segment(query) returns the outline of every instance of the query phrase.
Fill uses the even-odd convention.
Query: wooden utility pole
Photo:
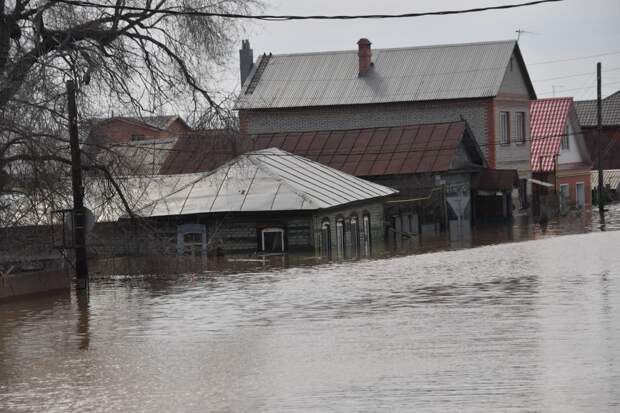
[[[601,72],[602,70],[600,61],[597,64],[597,136],[598,178],[598,206],[601,219],[601,224],[604,224],[604,194],[603,192],[604,188],[602,164],[602,150],[601,146],[602,124],[602,91]]]
[[[75,252],[76,289],[88,291],[89,285],[89,280],[86,250],[86,217],[83,202],[84,188],[82,182],[81,153],[80,152],[77,122],[76,93],[76,89],[74,81],[68,80],[66,86],[68,101],[69,133],[70,141],[72,168],[73,212],[74,246]]]

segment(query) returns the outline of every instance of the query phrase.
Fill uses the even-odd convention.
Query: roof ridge
[[[440,48],[456,47],[475,46],[480,45],[503,44],[512,43],[517,44],[516,40],[511,40],[508,39],[504,40],[486,41],[462,43],[452,43],[431,45],[413,46],[390,47],[386,48],[372,48],[373,52],[406,50]],[[355,54],[359,51],[356,49],[348,49],[344,50],[333,50],[309,52],[293,53],[280,53],[270,55],[273,57],[308,56],[313,55],[342,54],[355,53]]]

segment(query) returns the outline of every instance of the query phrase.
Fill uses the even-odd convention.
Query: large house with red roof
[[[573,99],[569,97],[534,100],[530,104],[530,128],[532,136],[531,155],[531,166],[535,183],[534,198],[534,212],[538,213],[540,196],[556,191],[560,196],[560,203],[561,207],[591,208],[591,191],[590,176],[591,162],[589,152],[580,127]]]

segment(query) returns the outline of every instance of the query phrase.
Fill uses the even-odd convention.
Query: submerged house
[[[330,131],[375,128],[386,128],[428,123],[456,122],[466,120],[483,153],[489,168],[516,169],[519,179],[519,191],[512,203],[519,209],[527,209],[531,185],[528,181],[531,176],[529,118],[529,101],[537,98],[518,44],[515,40],[386,49],[372,49],[369,39],[360,39],[352,50],[274,55],[265,53],[254,62],[249,42],[245,41],[240,53],[242,89],[237,104],[241,132],[247,136],[286,132]]]
[[[342,257],[369,256],[373,249],[382,247],[384,230],[383,205],[386,197],[396,194],[396,190],[352,176],[343,172],[276,148],[270,148],[244,154],[209,172],[160,176],[148,188],[137,215],[159,231],[176,234],[176,250],[178,255],[237,254],[263,254],[293,252],[317,252],[324,256]]]
[[[530,107],[532,141],[532,149],[531,160],[535,186],[534,211],[537,215],[540,210],[542,199],[551,194],[559,194],[560,207],[564,210],[571,207],[582,208],[591,208],[591,181],[590,176],[591,162],[587,146],[583,137],[572,97],[542,99],[531,102]]]
[[[277,147],[372,182],[399,189],[399,197],[390,201],[386,218],[390,220],[393,234],[419,235],[426,229],[439,230],[438,226],[446,226],[452,234],[463,231],[468,232],[472,222],[481,222],[494,219],[506,219],[512,216],[512,192],[518,181],[516,171],[489,169],[483,154],[466,121],[461,120],[453,122],[344,130],[326,130],[294,132],[266,133],[246,136],[243,142],[254,150],[271,147]],[[438,202],[424,202],[434,200]]]
[[[452,122],[341,130],[318,130],[295,132],[264,133],[251,135],[213,134],[180,137],[162,167],[162,173],[173,174],[211,171],[233,158],[236,154],[272,148],[278,148],[372,182],[399,190],[398,199],[391,199],[385,209],[388,228],[388,238],[394,238],[396,233],[409,238],[423,234],[436,234],[442,230],[450,230],[452,235],[458,232],[468,232],[471,224],[510,219],[513,213],[513,194],[519,184],[516,170],[489,169],[483,153],[465,119]]]

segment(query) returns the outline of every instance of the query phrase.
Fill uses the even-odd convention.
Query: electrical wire
[[[408,18],[428,16],[438,16],[462,14],[498,10],[502,10],[525,7],[548,3],[555,3],[565,1],[563,0],[542,0],[530,1],[525,3],[511,4],[465,9],[409,13],[393,14],[340,15],[271,15],[267,14],[261,15],[253,15],[230,13],[223,13],[192,10],[185,10],[178,8],[161,9],[156,7],[150,8],[122,5],[111,5],[99,4],[87,1],[73,0],[57,0],[57,2],[75,6],[118,11],[126,10],[128,11],[147,12],[153,14],[210,17],[272,21],[311,20],[344,20],[367,19],[387,19]]]

